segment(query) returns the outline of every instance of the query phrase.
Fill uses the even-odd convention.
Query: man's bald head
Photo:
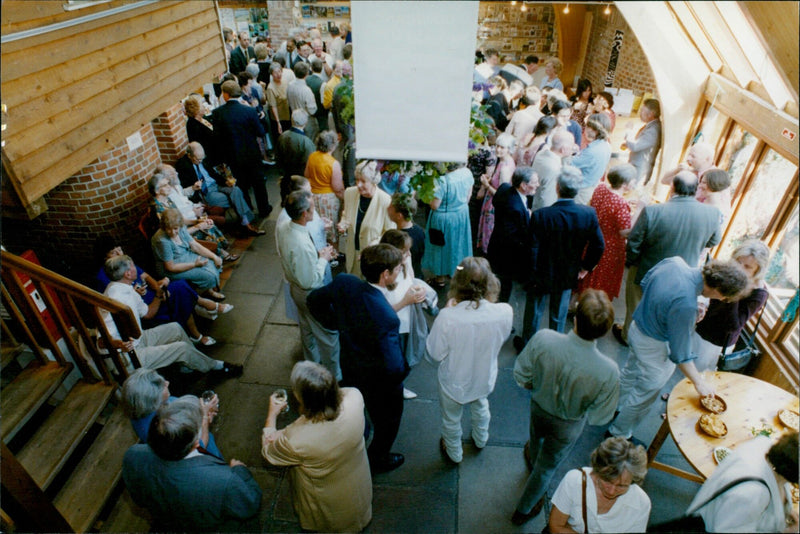
[[[551,151],[563,157],[571,154],[575,141],[572,133],[562,128],[557,128],[552,132],[551,147]]]
[[[698,181],[697,176],[693,173],[689,171],[682,171],[674,175],[672,187],[674,195],[679,196],[694,196],[696,192]]]
[[[687,154],[687,161],[694,171],[700,173],[713,165],[714,151],[713,147],[707,143],[701,142],[691,146]]]

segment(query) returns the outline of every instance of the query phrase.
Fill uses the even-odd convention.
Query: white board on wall
[[[356,156],[362,159],[376,159],[466,162],[479,2],[464,1],[442,2],[359,1],[351,3],[351,17],[354,36],[354,53]]]

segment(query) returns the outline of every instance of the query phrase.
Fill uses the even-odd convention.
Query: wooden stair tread
[[[3,343],[0,347],[0,369],[4,368],[10,363],[20,354],[28,348],[21,344],[15,345],[10,345]]]
[[[5,442],[8,442],[53,393],[68,375],[72,368],[72,364],[61,366],[54,361],[44,365],[37,362],[32,362],[7,386],[2,390],[2,408],[0,412],[0,434]]]
[[[109,418],[104,427],[53,502],[56,507],[76,532],[88,532],[121,476],[123,456],[130,446],[137,442],[137,437],[128,419],[123,412],[118,406]]]
[[[58,406],[19,453],[16,457],[40,488],[45,489],[51,482],[107,403],[114,391],[114,386],[99,382],[94,384],[78,381],[63,401]]]

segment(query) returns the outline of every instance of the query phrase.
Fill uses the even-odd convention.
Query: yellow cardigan
[[[376,187],[374,194],[362,221],[359,236],[360,245],[362,249],[372,245],[378,244],[383,233],[387,230],[396,228],[395,224],[389,219],[387,209],[391,202],[391,197],[384,191]],[[349,222],[350,226],[346,240],[345,252],[346,256],[346,271],[357,276],[361,275],[359,262],[357,257],[359,252],[355,248],[355,230],[360,196],[356,186],[351,186],[344,191],[344,207],[342,217]]]

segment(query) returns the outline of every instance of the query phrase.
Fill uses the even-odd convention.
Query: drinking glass
[[[281,388],[275,391],[275,395],[278,400],[285,401],[286,403],[280,413],[285,413],[289,411],[288,399],[288,395],[286,390]]]

